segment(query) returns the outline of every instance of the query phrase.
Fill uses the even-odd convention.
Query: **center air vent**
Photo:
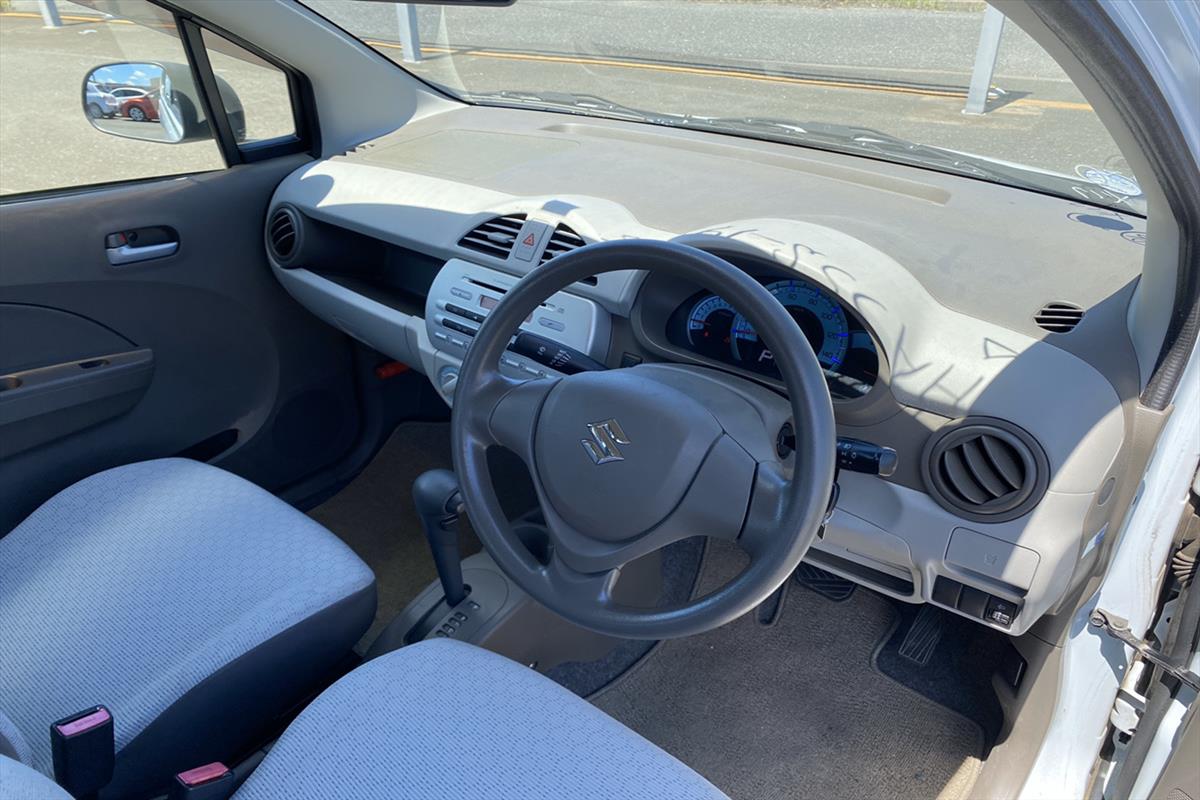
[[[542,254],[539,264],[543,264],[555,257],[579,248],[586,244],[585,240],[569,227],[563,224],[558,224],[553,232]]]
[[[1034,317],[1036,324],[1043,329],[1056,333],[1067,333],[1074,329],[1084,316],[1084,310],[1074,304],[1062,302],[1050,302],[1041,308]]]
[[[923,474],[929,492],[944,508],[968,519],[984,522],[1001,522],[1021,516],[1034,507],[1045,493],[1049,477],[1048,460],[1038,443],[1023,429],[1001,420],[979,417],[961,419],[944,427],[931,438],[922,461]]]
[[[280,264],[287,262],[297,251],[299,242],[300,228],[299,218],[294,210],[285,206],[276,210],[270,217],[267,224],[267,243],[271,253]]]
[[[507,259],[526,220],[526,214],[513,214],[494,218],[477,226],[460,239],[458,243],[460,247],[489,255],[502,260]]]

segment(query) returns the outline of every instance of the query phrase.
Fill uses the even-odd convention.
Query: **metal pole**
[[[413,63],[420,62],[421,58],[418,23],[415,5],[411,3],[398,3],[396,7],[399,25],[399,35],[402,48],[402,61]]]
[[[962,113],[976,115],[985,114],[989,90],[992,80],[1005,21],[1005,17],[996,7],[988,5],[985,10],[981,31],[965,107]]]
[[[40,11],[46,28],[58,28],[62,26],[61,20],[56,5],[56,0],[39,0]]]

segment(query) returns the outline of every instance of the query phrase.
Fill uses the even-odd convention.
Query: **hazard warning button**
[[[512,253],[514,258],[531,263],[539,251],[545,234],[549,230],[549,226],[539,222],[530,220],[525,223],[517,237]]]

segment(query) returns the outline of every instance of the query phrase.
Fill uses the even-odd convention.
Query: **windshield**
[[[518,0],[510,7],[404,4],[358,0],[303,0],[306,4],[425,81],[466,102],[608,117],[779,141],[905,163],[1144,214],[1145,203],[1124,158],[1089,104],[1045,51],[997,11],[973,0]]]

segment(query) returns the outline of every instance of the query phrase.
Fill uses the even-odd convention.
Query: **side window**
[[[221,151],[210,133],[173,14],[144,0],[124,0],[118,4],[94,0],[85,4],[50,0],[59,26],[49,28],[35,4],[29,4],[32,13],[0,13],[0,196],[213,170],[226,167]]]
[[[273,65],[241,47],[206,29],[202,33],[202,38],[235,139],[242,145],[294,136],[296,132],[292,98],[286,74]]]

